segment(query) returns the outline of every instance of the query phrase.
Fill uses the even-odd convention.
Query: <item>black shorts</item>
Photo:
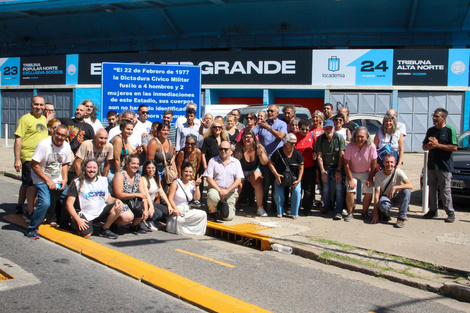
[[[84,215],[80,212],[78,213],[79,217],[86,220],[89,227],[85,230],[79,231],[78,226],[74,220],[72,219],[70,226],[74,230],[81,236],[84,237],[88,235],[93,233],[93,224],[104,224],[110,214],[112,208],[113,208],[114,204],[107,204],[104,208],[100,215],[92,221],[88,221]]]
[[[34,186],[32,179],[31,172],[32,174],[31,163],[33,161],[25,161],[22,165],[21,180],[24,186]]]

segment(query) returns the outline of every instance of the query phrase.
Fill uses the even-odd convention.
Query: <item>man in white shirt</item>
[[[190,134],[194,135],[198,138],[196,147],[200,149],[202,146],[202,137],[199,132],[200,125],[195,124],[196,116],[195,118],[196,111],[192,108],[186,108],[186,122],[180,125],[176,129],[176,141],[175,148],[177,152],[184,148],[185,144],[186,137]]]
[[[397,221],[394,225],[395,228],[403,228],[407,216],[408,208],[411,196],[412,183],[401,169],[395,169],[396,163],[395,156],[391,154],[384,157],[384,169],[376,174],[374,178],[375,195],[374,204],[374,213],[372,221],[373,225],[379,221],[379,211],[385,215],[385,220],[388,221],[392,204],[396,204],[399,205],[399,211]]]
[[[220,154],[210,160],[208,166],[203,175],[207,180],[209,187],[207,194],[207,204],[209,208],[209,213],[212,220],[217,219],[215,215],[217,210],[217,206],[220,200],[224,199],[228,203],[229,212],[228,216],[223,220],[231,221],[235,215],[235,203],[238,196],[237,189],[244,177],[243,171],[239,160],[231,156],[232,155],[231,144],[227,141],[222,141],[220,145],[219,152]]]
[[[150,132],[152,124],[151,122],[147,120],[149,115],[149,109],[147,105],[143,104],[138,107],[138,117],[137,124],[142,124],[145,130],[146,135],[150,134]]]
[[[60,207],[56,209],[55,202],[57,201],[51,201],[51,194],[54,193],[53,200],[60,199],[61,204],[65,199],[65,195],[67,191],[67,174],[72,152],[69,144],[65,141],[68,135],[68,127],[62,124],[57,127],[52,136],[40,141],[36,148],[32,158],[31,168],[33,169],[32,175],[32,179],[38,193],[37,205],[31,217],[31,221],[28,230],[28,237],[34,239],[39,239],[38,228],[48,213],[48,210],[54,210],[57,215],[61,213]],[[57,223],[56,217],[52,211],[50,223]]]
[[[178,117],[175,123],[175,127],[177,130],[179,126],[185,123],[186,123],[187,120],[186,116],[187,115]],[[197,112],[197,106],[195,103],[191,102],[189,102],[186,107],[186,111],[189,107],[190,108],[194,109],[195,112]],[[198,126],[198,128],[201,124],[200,120],[196,118],[194,120],[194,124]],[[196,116],[196,113],[195,114]]]
[[[102,229],[99,234],[99,236],[115,240],[118,236],[109,229],[113,222],[118,218],[123,206],[121,200],[113,198],[109,193],[108,188],[108,182],[106,177],[98,176],[98,165],[95,159],[89,158],[83,164],[83,170],[78,178],[71,183],[66,204],[67,211],[72,216],[71,228],[78,232],[79,235],[85,238],[89,238],[93,232],[93,223],[102,223]],[[77,198],[80,210],[77,214],[74,206]]]

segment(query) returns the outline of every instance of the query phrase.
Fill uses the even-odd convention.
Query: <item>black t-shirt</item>
[[[201,151],[203,153],[205,153],[205,157],[207,164],[209,163],[210,159],[214,157],[219,155],[219,146],[217,141],[215,137],[213,136],[209,136],[204,139],[203,144]]]
[[[352,121],[348,121],[350,122],[343,124],[343,128],[344,128],[348,129],[351,133],[352,134],[355,129],[359,127],[360,126],[356,123]]]
[[[67,118],[62,118],[58,120],[60,120],[61,124],[68,126],[69,130],[69,135],[68,139],[73,153],[76,154],[81,144],[86,140],[90,139],[94,139],[94,130],[92,126],[84,122],[77,122],[73,119]]]
[[[449,172],[453,170],[453,160],[451,151],[445,151],[441,149],[435,149],[437,148],[429,150],[428,163],[428,170],[436,170],[445,171]],[[439,130],[436,126],[434,126],[428,129],[423,144],[424,145],[429,143],[429,137],[435,137],[440,144],[450,145],[448,144],[457,145],[456,134],[455,130],[451,126],[447,125]]]
[[[301,154],[297,149],[294,149],[294,150],[291,157],[287,158],[283,150],[283,146],[273,153],[271,160],[274,164],[277,173],[282,174],[285,170],[285,168],[284,162],[290,167],[291,171],[295,174],[294,175],[298,176],[298,166],[294,166],[291,164],[295,164],[299,165],[303,163],[304,159]],[[281,155],[284,160],[285,161],[283,162],[281,159]]]

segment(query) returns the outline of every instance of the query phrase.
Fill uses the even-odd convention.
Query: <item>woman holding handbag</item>
[[[285,188],[290,188],[292,192],[291,207],[291,216],[293,219],[297,219],[301,200],[301,182],[304,170],[304,159],[299,151],[295,147],[297,143],[297,137],[292,133],[288,133],[283,139],[284,145],[273,153],[268,165],[275,178],[274,198],[277,206],[277,214],[278,218],[282,218],[282,213],[285,196],[284,192]]]
[[[168,138],[170,127],[170,125],[166,123],[158,124],[157,131],[157,136],[148,143],[147,150],[147,160],[152,159],[156,160],[157,166],[158,174],[162,182],[163,189],[173,180],[169,179],[165,179],[165,171],[167,176],[169,174],[175,178],[176,178],[176,167],[173,156],[173,144]]]
[[[403,160],[404,150],[404,138],[402,133],[398,130],[396,118],[392,115],[387,113],[384,116],[381,129],[379,130],[374,138],[374,143],[377,149],[377,171],[378,171],[384,168],[383,160],[386,155],[391,154],[395,156],[396,161],[396,168],[401,168]]]
[[[118,218],[113,224],[126,225],[130,224],[130,231],[135,234],[147,232],[139,226],[140,222],[148,217],[149,211],[147,197],[144,182],[141,178],[140,174],[137,173],[139,169],[139,156],[136,154],[131,154],[126,157],[124,169],[116,173],[113,180],[113,188],[114,196],[123,202],[123,208]]]
[[[195,208],[200,206],[199,202],[193,200],[199,200],[201,195],[198,185],[202,182],[198,174],[195,181],[191,180],[194,170],[190,162],[185,162],[181,167],[182,176],[171,183],[169,190],[168,197],[171,207],[175,208],[172,214],[167,220],[167,231],[176,234],[185,234],[204,235],[206,231],[207,219],[207,215],[205,211]]]

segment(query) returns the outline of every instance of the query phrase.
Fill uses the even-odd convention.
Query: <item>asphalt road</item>
[[[274,312],[459,312],[469,311],[468,305],[430,293],[380,279],[322,264],[296,256],[270,251],[263,252],[208,237],[197,237],[179,236],[160,231],[143,235],[126,234],[113,241],[93,236],[93,240],[159,267],[165,269],[219,291]],[[7,272],[15,264],[23,271],[31,274],[20,279],[29,280],[30,285],[4,290],[0,281],[0,294],[2,301],[2,311],[7,312],[35,311],[40,312],[99,312],[103,311],[120,312],[142,311],[175,312],[191,312],[199,309],[167,295],[44,239],[33,241],[23,236],[23,230],[0,221],[0,268]],[[20,182],[0,176],[0,200],[0,215],[13,212]]]

